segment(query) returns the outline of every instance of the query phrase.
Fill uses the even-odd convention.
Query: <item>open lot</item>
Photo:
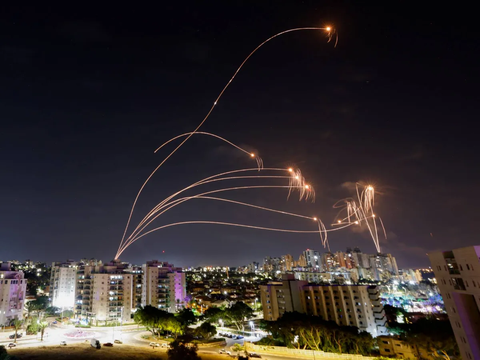
[[[24,348],[18,347],[8,351],[11,354],[17,356],[22,360],[39,360],[43,359],[47,360],[74,360],[103,359],[107,360],[148,359],[167,359],[166,351],[159,348],[154,349],[145,347],[141,347],[126,345],[115,345],[112,347],[102,347],[99,351],[93,348],[88,344],[83,343],[64,346],[26,347]],[[202,359],[209,360],[225,360],[229,358],[223,355],[200,353]]]

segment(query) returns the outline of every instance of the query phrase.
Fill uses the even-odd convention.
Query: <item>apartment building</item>
[[[431,262],[432,268],[450,320],[462,358],[466,360],[480,359],[480,246],[470,246],[468,247],[440,252],[433,252],[428,254]]]
[[[4,263],[0,263],[0,325],[8,325],[13,319],[23,319],[23,312],[26,290],[27,282],[22,271],[11,271],[11,265],[8,261]]]
[[[142,288],[142,306],[150,305],[169,312],[174,313],[185,306],[186,288],[185,274],[183,273],[181,268],[174,267],[173,265],[166,262],[160,262],[157,260],[151,260],[142,266],[143,275]]]
[[[127,264],[121,263],[118,259],[106,264],[95,265],[87,263],[79,266],[77,273],[76,300],[75,309],[76,316],[87,321],[93,320],[107,323],[110,321],[129,322],[131,320],[133,311],[135,307],[135,275],[131,273],[131,269]]]
[[[284,272],[288,271],[292,271],[293,267],[294,267],[294,263],[292,255],[288,254],[287,255],[283,255],[281,258],[280,271]]]
[[[75,301],[77,270],[78,263],[72,260],[68,260],[65,262],[52,262],[50,285],[50,292],[53,306],[63,309],[74,309]]]
[[[276,320],[286,312],[295,311],[321,317],[326,320],[335,321],[338,325],[355,326],[364,331],[368,331],[373,336],[386,335],[386,318],[379,296],[379,292],[376,287],[345,285],[311,285],[304,281],[295,280],[292,275],[285,275],[282,282],[273,282],[269,284],[260,286],[261,297],[265,320]]]
[[[296,280],[292,274],[284,274],[282,277],[282,281],[275,282],[271,282],[266,285],[260,285],[260,289],[261,301],[265,320],[274,321],[281,317],[286,312],[304,312],[301,299],[302,287],[308,285],[307,281]]]
[[[320,253],[318,251],[310,249],[308,249],[303,252],[303,255],[306,261],[306,266],[315,270],[316,271],[321,271],[322,262]]]

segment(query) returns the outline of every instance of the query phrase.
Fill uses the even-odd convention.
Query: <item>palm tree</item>
[[[39,324],[39,328],[41,333],[41,341],[43,341],[44,332],[48,325],[49,324],[45,321],[41,321]]]
[[[23,325],[23,321],[18,319],[15,319],[12,324],[15,330],[14,342],[15,344],[17,340],[17,336],[18,330],[20,330],[21,329]]]

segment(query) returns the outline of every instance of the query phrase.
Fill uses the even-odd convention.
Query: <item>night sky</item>
[[[269,36],[292,27],[333,25],[340,36],[336,49],[320,31],[295,32],[275,39],[254,55],[230,86],[202,130],[212,132],[260,154],[268,167],[299,167],[318,195],[315,204],[300,202],[281,189],[220,194],[228,198],[319,217],[329,224],[335,217],[334,202],[352,195],[352,184],[358,181],[376,185],[376,212],[383,218],[389,237],[382,244],[382,251],[394,254],[401,268],[429,266],[426,252],[478,244],[478,166],[479,35],[471,8],[442,7],[437,1],[423,7],[417,2],[387,2],[371,5],[357,1],[171,1],[152,7],[130,2],[88,7],[65,3],[61,7],[1,5],[0,18],[0,260],[29,259],[47,261],[96,257],[107,261],[114,257],[135,195],[145,179],[168,152],[152,153],[159,145],[174,136],[194,129],[207,113],[215,98],[248,53]],[[297,255],[307,248],[322,250],[318,235],[287,234],[209,225],[189,225],[163,230],[144,237],[125,251],[120,259],[138,263],[151,259],[166,260],[180,266],[213,265],[243,265],[266,256]],[[160,200],[193,182],[215,173],[254,166],[252,159],[214,139],[198,135],[189,140],[159,171],[142,193],[133,219],[135,224]],[[184,220],[214,220],[314,231],[316,226],[304,220],[206,200],[192,200],[159,217],[156,226]],[[366,253],[376,251],[367,233],[348,230],[329,235],[332,251],[358,246]]]

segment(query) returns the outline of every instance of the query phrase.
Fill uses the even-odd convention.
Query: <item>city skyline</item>
[[[155,16],[145,11],[132,15],[127,8],[98,8],[96,15],[80,9],[75,15],[60,7],[49,13],[43,6],[28,8],[14,18],[15,8],[0,15],[5,27],[1,79],[5,86],[0,111],[7,136],[3,158],[5,172],[1,178],[0,235],[3,260],[29,258],[49,262],[87,256],[113,260],[137,189],[168,152],[155,155],[152,151],[172,137],[194,129],[237,66],[256,45],[276,32],[299,26],[334,26],[340,38],[336,47],[326,42],[325,34],[315,32],[292,34],[274,40],[255,55],[229,89],[204,128],[260,155],[267,166],[298,167],[318,192],[315,204],[288,199],[285,191],[234,193],[233,199],[321,218],[327,225],[335,220],[335,201],[352,195],[355,182],[375,185],[377,208],[386,225],[388,240],[381,242],[382,252],[394,254],[401,268],[428,267],[427,252],[448,248],[451,241],[458,247],[473,245],[476,233],[472,213],[478,170],[472,165],[478,144],[467,126],[474,120],[475,86],[479,74],[473,70],[479,56],[468,46],[474,37],[465,18],[461,21],[442,8],[399,9],[394,15],[385,7],[335,4],[322,7],[308,0],[303,3],[207,6],[185,14],[178,5],[168,4]],[[267,255],[297,254],[309,248],[324,252],[318,234],[282,234],[207,225],[188,225],[154,233],[133,244],[119,259],[137,264],[147,258],[165,259],[179,265],[246,265]],[[252,165],[249,161],[213,139],[192,137],[148,184],[133,216],[136,222],[161,199],[179,189],[208,175]],[[184,220],[209,220],[245,223],[260,226],[316,230],[302,221],[199,199],[168,214],[157,225]],[[371,254],[375,250],[367,230],[331,233],[330,246],[333,252],[356,246]]]

